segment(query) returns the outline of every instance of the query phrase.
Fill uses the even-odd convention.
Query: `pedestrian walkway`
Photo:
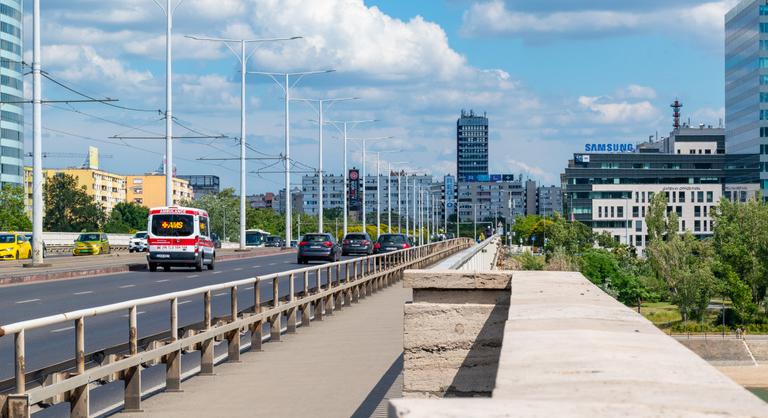
[[[299,327],[297,334],[284,335],[281,342],[265,343],[263,352],[242,354],[239,364],[226,363],[216,367],[216,376],[197,376],[182,384],[183,393],[163,393],[146,400],[142,405],[143,413],[122,415],[135,418],[204,416],[211,417],[356,417],[385,416],[387,402],[381,399],[400,395],[402,383],[401,377],[403,341],[403,304],[412,297],[410,291],[398,283],[327,317],[322,321],[313,321],[308,328]]]

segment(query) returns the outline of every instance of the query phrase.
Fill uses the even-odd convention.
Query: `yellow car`
[[[102,233],[82,233],[75,241],[75,246],[73,250],[73,256],[84,255],[89,255],[108,254],[110,251],[110,245],[106,234]]]
[[[32,252],[31,245],[27,238],[24,234],[8,233],[0,233],[0,260],[14,260],[31,258]]]

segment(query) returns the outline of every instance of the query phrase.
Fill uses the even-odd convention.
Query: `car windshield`
[[[4,234],[0,235],[0,244],[10,244],[15,243],[15,236],[13,235],[7,234]]]
[[[176,237],[189,236],[194,233],[194,218],[192,215],[170,214],[161,214],[152,216],[151,230],[154,236],[169,237]]]
[[[322,234],[309,234],[304,236],[303,241],[310,242],[321,242],[330,241],[330,240],[329,236]]]
[[[100,241],[100,234],[81,234],[77,239],[77,241],[82,242],[87,242]]]
[[[346,239],[351,240],[363,240],[367,239],[365,235],[363,234],[348,234],[346,237]]]
[[[379,242],[383,243],[398,244],[406,243],[406,238],[402,235],[383,235],[379,238]]]
[[[264,241],[264,234],[263,234],[259,232],[246,232],[246,245],[248,245],[253,246],[262,244]]]
[[[139,232],[134,235],[134,238],[138,238],[142,239],[147,237],[148,234],[145,232]]]
[[[270,236],[266,238],[267,243],[268,242],[276,242],[280,240],[280,237],[274,236]]]

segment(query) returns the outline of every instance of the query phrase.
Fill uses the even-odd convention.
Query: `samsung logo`
[[[615,143],[617,144],[585,144],[585,152],[589,153],[606,152],[614,152],[619,153],[634,152],[635,148],[633,144],[629,143],[623,144]]]

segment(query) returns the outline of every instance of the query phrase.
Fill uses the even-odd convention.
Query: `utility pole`
[[[42,244],[43,222],[43,182],[42,159],[42,89],[41,66],[41,41],[40,12],[40,0],[33,0],[33,60],[32,64],[33,76],[33,241],[32,246],[33,254],[32,267],[44,265]]]

